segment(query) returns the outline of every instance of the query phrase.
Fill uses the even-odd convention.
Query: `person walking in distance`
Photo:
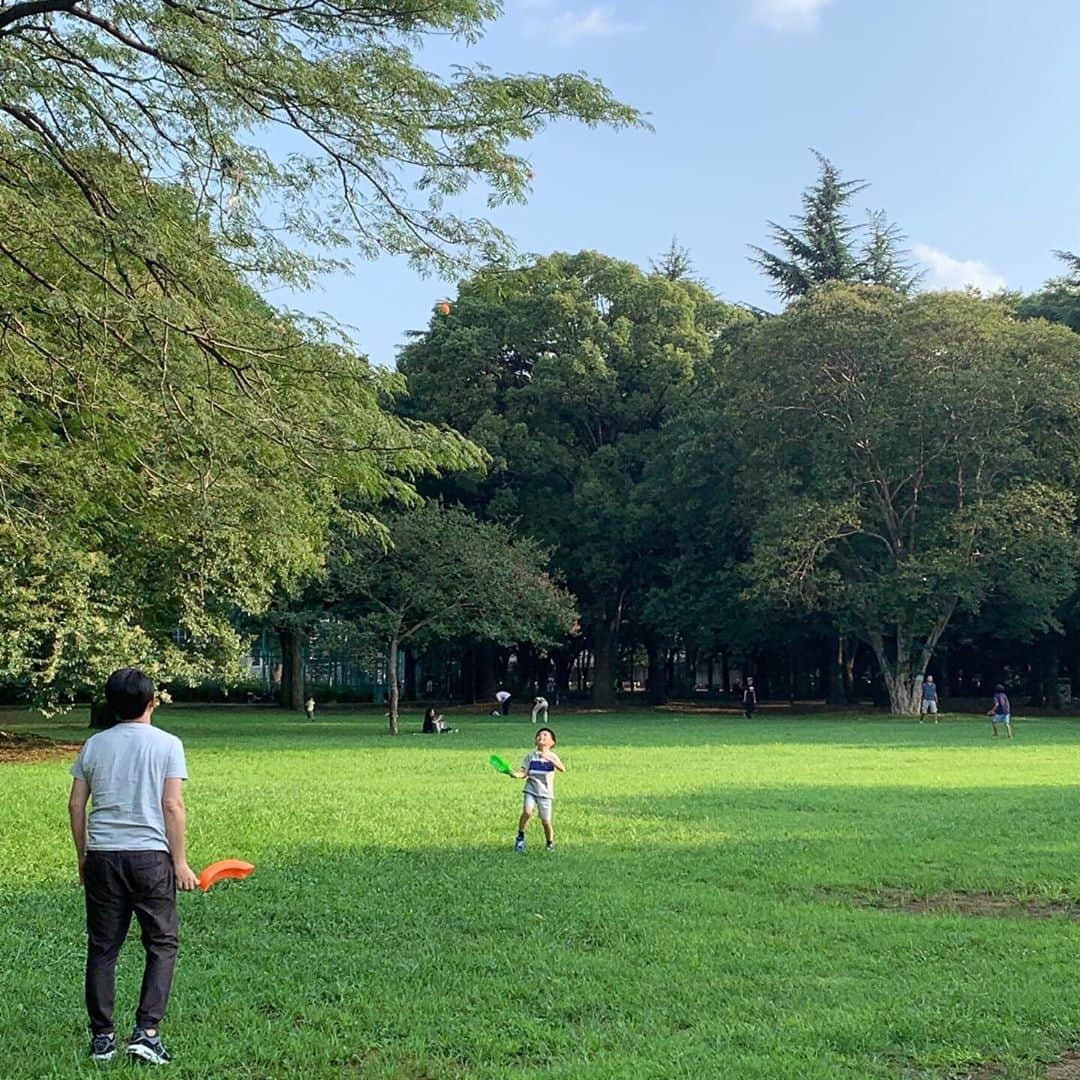
[[[757,707],[757,701],[756,690],[752,676],[747,676],[746,683],[743,694],[743,703],[745,715],[748,719],[752,717]]]
[[[1002,683],[995,686],[992,705],[987,715],[991,718],[992,728],[992,738],[998,738],[998,723],[1003,724],[1007,738],[1012,740],[1011,721],[1011,705]]]
[[[194,891],[198,882],[185,857],[186,815],[181,786],[188,775],[181,740],[151,725],[156,697],[152,681],[138,668],[122,668],[110,675],[104,691],[112,725],[88,738],[73,765],[69,812],[80,880],[84,887],[88,944],[85,978],[85,997],[91,1032],[91,1058],[99,1063],[115,1056],[114,1002],[116,961],[134,914],[139,923],[146,959],[134,1029],[126,1047],[128,1055],[159,1066],[172,1060],[160,1037],[178,952],[178,918],[175,890]]]

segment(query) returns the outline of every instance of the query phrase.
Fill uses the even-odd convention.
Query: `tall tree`
[[[1066,271],[1063,275],[1050,279],[1041,290],[1020,300],[1018,304],[1018,314],[1023,318],[1040,318],[1067,326],[1074,331],[1080,333],[1080,257],[1068,251],[1056,251],[1056,256],[1065,263]]]
[[[732,422],[748,449],[747,475],[770,495],[754,528],[751,568],[759,597],[829,612],[840,626],[853,628],[873,648],[887,685],[893,712],[917,710],[915,677],[922,674],[958,606],[974,611],[991,596],[1010,596],[1047,624],[1072,586],[1076,566],[1075,493],[1080,476],[1080,392],[1075,376],[1080,357],[1076,335],[1044,323],[1015,321],[1003,304],[959,294],[929,294],[910,300],[885,289],[831,285],[812,292],[778,318],[765,321],[735,349],[728,371]]]
[[[520,538],[500,523],[481,522],[464,511],[431,503],[413,510],[388,514],[388,544],[381,544],[373,537],[353,539],[341,535],[336,550],[330,584],[330,609],[336,618],[353,622],[364,636],[388,652],[390,734],[397,734],[399,690],[397,672],[399,650],[409,643],[471,639],[508,644],[525,641],[546,645],[562,638],[575,620],[574,601],[546,572],[547,554],[535,541]]]
[[[461,283],[452,318],[435,320],[429,332],[402,353],[399,366],[409,380],[409,407],[424,420],[445,419],[491,453],[493,463],[487,478],[465,493],[486,516],[519,521],[522,529],[554,549],[555,562],[582,605],[582,622],[594,655],[593,702],[606,705],[613,703],[619,632],[627,602],[640,604],[645,586],[667,549],[664,515],[647,500],[645,466],[655,451],[666,410],[678,389],[690,381],[695,363],[711,354],[716,338],[736,313],[691,281],[673,281],[590,251],[575,255],[555,254],[513,274],[483,275]]]
[[[475,451],[451,433],[393,418],[383,408],[401,386],[316,324],[304,326],[263,304],[249,284],[301,283],[348,255],[388,252],[443,271],[507,252],[507,239],[487,221],[456,216],[450,200],[478,182],[494,204],[526,198],[532,174],[518,147],[556,119],[618,126],[639,123],[638,115],[585,75],[507,75],[461,67],[446,79],[422,69],[416,55],[426,35],[452,35],[468,46],[500,9],[494,0],[433,0],[422,5],[220,2],[29,0],[0,6],[0,415],[5,421],[0,469],[0,589],[5,589],[0,677],[26,682],[36,694],[62,698],[123,655],[181,674],[235,658],[238,646],[228,609],[262,610],[271,594],[296,595],[324,561],[327,526],[348,494],[354,507],[406,496],[423,471],[481,462]],[[371,508],[355,520],[374,525]]]
[[[485,68],[456,67],[448,79],[424,70],[416,56],[426,36],[450,36],[469,46],[500,9],[496,0],[431,0],[422,4],[290,2],[270,8],[253,0],[141,0],[85,5],[76,0],[25,0],[0,7],[4,78],[0,86],[0,172],[6,203],[4,243],[0,249],[18,280],[62,296],[64,275],[74,262],[108,267],[112,250],[123,248],[161,288],[198,288],[199,274],[176,259],[176,235],[186,223],[168,215],[152,181],[182,184],[216,241],[209,251],[259,280],[304,282],[310,274],[356,252],[364,258],[387,251],[448,272],[507,249],[507,239],[485,219],[463,219],[450,208],[451,199],[477,183],[487,187],[491,204],[524,201],[533,175],[517,148],[553,121],[571,117],[593,126],[638,124],[638,115],[585,75],[496,75]],[[243,363],[242,350],[210,321],[170,323],[172,336],[187,336],[214,364]],[[85,204],[80,223],[93,255],[67,245],[69,200],[44,199],[37,174],[50,164],[64,190]],[[115,274],[107,283],[156,323],[151,294]],[[109,326],[89,311],[83,315],[106,334]]]
[[[214,240],[188,192],[174,185],[152,185],[152,196],[161,207],[162,241],[192,287],[172,287],[122,244],[100,248],[92,228],[81,229],[90,211],[53,165],[26,159],[62,231],[39,233],[25,206],[0,184],[0,214],[9,226],[1,242],[29,249],[48,264],[45,280],[29,282],[11,260],[0,260],[0,679],[17,682],[42,704],[59,703],[122,661],[146,663],[163,676],[193,676],[229,669],[243,646],[232,624],[234,611],[260,611],[278,590],[295,591],[322,566],[329,521],[342,513],[342,496],[361,506],[409,496],[416,476],[431,469],[480,464],[481,456],[458,436],[394,417],[384,405],[401,387],[401,378],[378,370],[313,327],[273,311],[213,250]],[[360,528],[375,523],[370,511],[350,513]],[[206,335],[203,346],[175,326]],[[228,355],[211,342],[231,341]]]
[[[869,186],[864,180],[844,180],[835,165],[821,153],[812,150],[819,164],[819,178],[802,193],[802,213],[796,217],[793,229],[769,221],[773,241],[781,247],[779,253],[751,245],[756,256],[753,260],[774,283],[773,291],[785,301],[805,295],[814,288],[830,281],[877,284],[909,293],[918,280],[905,256],[902,233],[888,223],[882,210],[869,214],[865,228],[848,220],[847,211],[852,199]]]

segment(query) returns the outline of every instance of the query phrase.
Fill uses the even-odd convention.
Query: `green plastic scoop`
[[[496,754],[491,754],[489,758],[489,762],[494,768],[503,773],[509,775],[511,772],[511,766]]]

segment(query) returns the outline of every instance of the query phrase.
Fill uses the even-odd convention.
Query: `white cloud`
[[[751,0],[751,12],[755,19],[778,31],[805,31],[813,29],[818,25],[821,11],[833,0]]]
[[[582,12],[565,11],[552,18],[545,28],[558,43],[566,45],[588,38],[607,38],[641,30],[641,25],[617,21],[614,6],[594,6]]]
[[[923,288],[931,291],[942,290],[962,290],[973,286],[985,295],[990,295],[1006,287],[1005,278],[983,263],[976,260],[958,260],[931,246],[919,243],[913,246],[913,253],[917,259],[926,265],[928,273],[921,283]]]

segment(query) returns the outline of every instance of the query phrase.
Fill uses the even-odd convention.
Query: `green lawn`
[[[162,726],[184,737],[188,753],[189,852],[195,869],[222,857],[243,857],[258,865],[252,878],[181,898],[182,952],[164,1036],[176,1060],[169,1073],[186,1077],[692,1077],[696,1078],[950,1077],[998,1062],[1001,1077],[1034,1077],[1080,1037],[1080,923],[1066,916],[918,914],[860,906],[850,899],[897,887],[921,896],[964,890],[1042,901],[1078,898],[1080,721],[1020,719],[1014,743],[990,742],[988,722],[965,716],[929,726],[880,718],[759,718],[656,713],[551,716],[569,773],[557,779],[557,852],[545,854],[537,825],[524,858],[511,851],[521,788],[485,763],[492,751],[516,763],[532,743],[528,718],[455,717],[464,732],[454,737],[384,736],[381,717],[325,714],[314,724],[269,713],[171,709],[157,714]],[[0,1075],[18,1077],[102,1075],[84,1060],[82,907],[66,823],[67,762],[0,766]],[[121,958],[118,1025],[124,1031],[132,1018],[142,954],[133,936]],[[24,721],[21,726],[65,738],[85,731]],[[134,1067],[114,1062],[103,1073],[131,1075]]]

